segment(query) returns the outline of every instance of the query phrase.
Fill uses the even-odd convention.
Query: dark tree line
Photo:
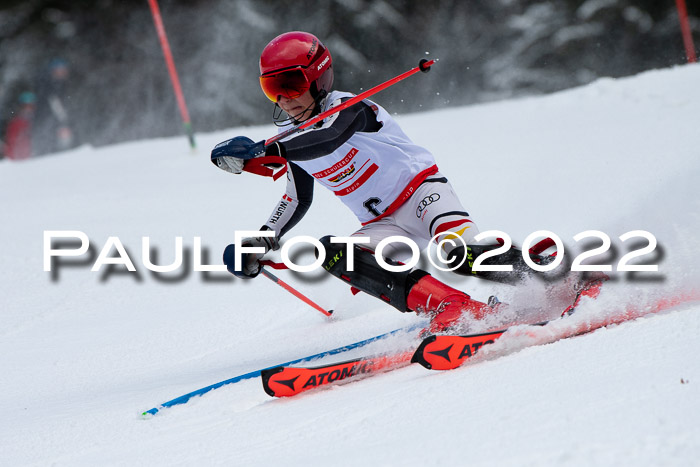
[[[273,109],[257,87],[257,60],[264,45],[277,34],[294,29],[312,31],[331,49],[336,67],[336,88],[359,92],[416,65],[421,57],[438,58],[439,64],[424,78],[410,80],[382,93],[378,100],[397,113],[461,105],[527,94],[546,93],[582,84],[603,76],[619,77],[686,62],[674,0],[430,0],[321,0],[299,1],[273,0],[160,0],[160,6],[194,126],[198,132],[269,121]],[[183,132],[178,111],[146,0],[30,0],[0,2],[0,103],[6,118],[19,92],[37,85],[51,60],[60,57],[70,63],[71,73],[67,93],[71,118],[81,141],[99,145],[130,139],[173,135]],[[700,44],[700,2],[690,1],[688,6],[696,44]]]

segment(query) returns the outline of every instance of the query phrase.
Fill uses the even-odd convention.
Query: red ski
[[[419,346],[411,360],[412,363],[418,363],[427,369],[440,370],[454,369],[462,364],[468,359],[476,354],[483,346],[492,344],[506,332],[510,329],[508,328],[504,329],[480,334],[462,335],[436,335],[425,338]],[[547,324],[549,322],[543,322],[532,326]]]
[[[419,346],[411,360],[412,363],[418,363],[428,369],[439,370],[447,370],[457,368],[471,358],[485,346],[493,344],[504,335],[518,349],[531,346],[548,344],[559,340],[585,334],[604,327],[635,319],[650,314],[660,312],[679,305],[693,301],[697,301],[699,297],[695,294],[688,294],[681,296],[659,300],[643,307],[629,305],[620,312],[609,315],[600,315],[578,320],[576,316],[568,317],[574,311],[571,306],[562,314],[562,318],[530,325],[514,325],[502,330],[470,335],[440,335],[427,337]],[[584,296],[594,297],[598,295],[600,284],[596,284],[593,291],[585,293]],[[579,297],[575,304],[579,303]]]
[[[262,371],[262,382],[266,393],[274,397],[288,397],[316,388],[342,382],[356,381],[361,378],[404,367],[416,362],[432,370],[445,370],[457,368],[505,335],[508,343],[505,353],[510,353],[517,349],[554,342],[558,340],[584,334],[609,325],[623,322],[653,313],[659,312],[684,303],[700,300],[700,296],[696,292],[682,296],[660,300],[642,307],[629,306],[625,309],[611,315],[599,315],[581,319],[577,315],[571,316],[574,307],[570,307],[562,314],[562,318],[534,324],[518,324],[499,330],[467,335],[438,335],[425,338],[415,351],[400,351],[393,354],[367,357],[311,368],[305,368],[282,366]],[[596,298],[602,282],[585,289],[577,297],[574,305],[579,305],[582,297]]]
[[[511,329],[510,335],[514,333],[515,325],[511,325],[507,328],[480,334],[460,335],[436,335],[425,338],[420,345],[412,358],[412,363],[418,363],[428,369],[441,370],[453,369],[461,365],[468,359],[476,354],[483,346],[492,344],[505,333]],[[578,291],[574,303],[562,313],[562,317],[571,315],[584,297],[595,298],[599,295],[601,287],[607,276],[600,278],[587,284]],[[546,321],[530,325],[517,327],[520,334],[532,334],[531,326],[544,326],[550,322]],[[538,245],[549,246],[544,241]],[[559,338],[570,336],[560,336]],[[589,331],[594,329],[585,329]]]
[[[410,350],[388,355],[367,357],[311,368],[287,367],[283,366],[261,371],[262,382],[265,392],[269,395],[275,397],[287,397],[296,395],[302,392],[342,381],[358,379],[361,377],[402,367],[408,365],[414,352]]]

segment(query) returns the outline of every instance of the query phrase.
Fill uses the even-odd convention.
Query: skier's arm
[[[280,238],[300,221],[308,210],[313,200],[314,179],[296,164],[289,163],[289,169],[286,176],[288,180],[285,194],[275,208],[268,220],[263,227],[264,230],[274,230],[278,239]]]
[[[376,115],[372,108],[364,102],[360,102],[330,117],[323,127],[303,133],[291,139],[279,143],[279,149],[280,155],[289,161],[301,161],[310,160],[330,154],[342,145],[356,132],[375,132],[382,128],[382,123],[377,121]]]
[[[241,278],[255,278],[259,273],[261,268],[260,261],[270,250],[277,250],[279,246],[279,238],[300,221],[310,206],[313,196],[313,178],[295,164],[289,163],[287,190],[268,220],[260,229],[260,231],[274,231],[274,237],[265,236],[242,239],[241,246],[263,248],[263,252],[255,253],[241,253],[242,269],[235,270],[235,244],[229,245],[224,252],[224,262],[231,273]]]
[[[212,162],[220,168],[229,172],[239,174],[243,171],[245,161],[265,155],[279,155],[289,161],[304,161],[322,157],[331,153],[337,149],[343,144],[356,132],[375,132],[380,130],[383,124],[377,120],[377,116],[372,108],[364,102],[360,102],[328,118],[320,128],[307,131],[282,142],[277,142],[266,147],[264,141],[254,142],[247,137],[239,136],[220,143],[212,150],[211,157]],[[338,105],[349,98],[337,100]]]

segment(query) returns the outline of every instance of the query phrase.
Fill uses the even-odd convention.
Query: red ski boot
[[[410,288],[406,301],[408,309],[414,311],[421,316],[429,316],[431,320],[429,327],[423,331],[424,337],[433,334],[444,334],[457,327],[459,320],[466,314],[478,320],[482,319],[486,314],[492,312],[495,308],[470,298],[470,296],[441,282],[430,275],[426,275]]]
[[[565,309],[561,316],[568,316],[573,314],[583,298],[588,297],[592,299],[597,298],[600,293],[602,285],[605,281],[609,280],[609,276],[603,273],[592,274],[588,279],[581,281],[576,287],[577,291],[574,303]]]

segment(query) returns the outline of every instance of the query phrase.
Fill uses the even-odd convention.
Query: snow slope
[[[281,194],[284,184],[248,175],[233,176],[215,169],[208,161],[208,150],[221,140],[241,133],[260,140],[274,133],[272,125],[198,135],[199,152],[191,154],[183,138],[128,143],[99,149],[84,147],[65,154],[16,164],[0,161],[3,228],[0,233],[2,325],[0,329],[0,465],[297,465],[327,463],[333,465],[696,465],[700,456],[700,306],[697,302],[545,346],[501,349],[457,371],[438,373],[414,366],[361,381],[278,401],[264,394],[258,379],[228,386],[144,420],[141,412],[182,394],[243,373],[349,343],[416,322],[415,316],[398,312],[362,294],[354,297],[340,281],[315,273],[300,275],[282,271],[278,275],[336,313],[331,321],[265,279],[235,281],[225,273],[192,272],[194,237],[201,237],[205,263],[216,263],[235,230],[258,229]],[[586,303],[574,317],[604,316],[632,303],[642,307],[700,285],[698,262],[700,218],[698,124],[700,65],[691,65],[618,80],[607,79],[554,95],[398,117],[405,130],[418,143],[430,148],[482,230],[500,229],[520,243],[530,232],[548,228],[575,250],[574,234],[594,228],[610,235],[616,250],[602,259],[613,265],[631,248],[617,237],[638,228],[654,233],[660,246],[642,260],[659,264],[659,273],[615,274],[598,301]],[[314,236],[351,234],[359,225],[332,195],[317,189],[314,207],[293,233]],[[68,258],[51,272],[43,272],[44,230],[82,231],[89,237],[92,257]],[[438,273],[440,277],[484,300],[491,292],[511,301],[537,299],[537,288],[522,292]],[[183,237],[186,263],[172,274],[151,274],[142,262],[142,236],[159,254],[155,264],[170,264],[175,258],[175,237]],[[123,266],[90,270],[109,237],[118,237],[138,271],[130,274]]]

